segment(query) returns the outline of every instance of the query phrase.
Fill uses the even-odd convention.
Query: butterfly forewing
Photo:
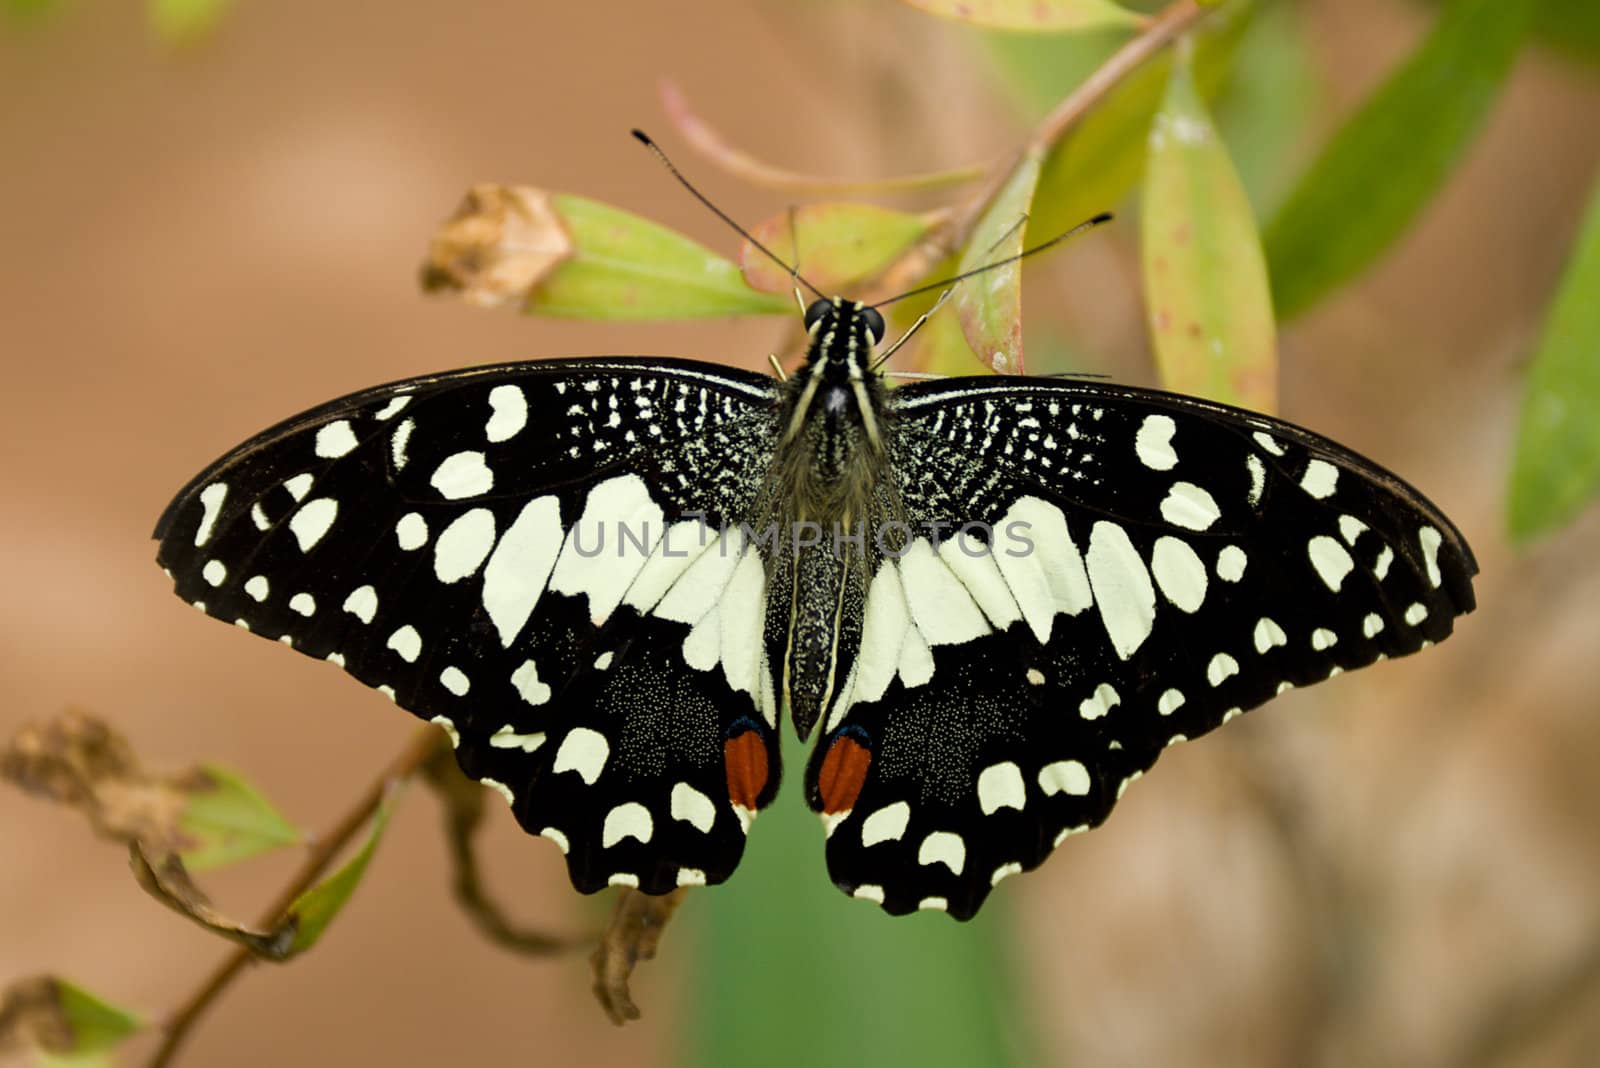
[[[178,495],[158,525],[159,558],[184,598],[211,615],[335,664],[451,733],[464,771],[505,795],[522,826],[559,844],[580,890],[621,882],[654,892],[725,878],[739,861],[750,816],[773,797],[778,780],[777,697],[758,639],[765,603],[765,564],[733,524],[747,510],[772,453],[777,415],[771,380],[705,364],[588,359],[510,365],[396,383],[331,403],[261,434],[213,465]]]
[[[1281,692],[1441,640],[1472,605],[1472,554],[1448,520],[1411,487],[1342,447],[1289,424],[1169,394],[1063,381],[981,378],[906,387],[889,402],[896,425],[895,469],[913,538],[904,553],[880,560],[867,597],[859,656],[807,770],[808,797],[828,828],[829,873],[843,888],[897,913],[928,907],[970,917],[1001,878],[1038,865],[1068,834],[1100,824],[1125,789],[1170,744],[1195,737]]]

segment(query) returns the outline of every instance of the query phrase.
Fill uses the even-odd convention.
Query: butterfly
[[[625,885],[653,894],[725,881],[736,869],[753,819],[778,791],[780,716],[814,742],[803,794],[825,824],[827,874],[840,889],[895,914],[931,908],[969,919],[1001,879],[1037,866],[1070,835],[1097,826],[1167,746],[1199,736],[1279,693],[1439,642],[1473,605],[1473,554],[1450,520],[1406,482],[1346,448],[1284,421],[1179,395],[1094,381],[991,375],[889,386],[872,361],[885,327],[878,310],[840,298],[809,305],[805,364],[786,378],[674,358],[589,358],[510,363],[404,380],[337,399],[260,433],[210,465],[178,493],[158,522],[159,558],[181,597],[210,615],[334,664],[448,733],[464,773],[503,795],[522,828],[559,846],[578,891]]]

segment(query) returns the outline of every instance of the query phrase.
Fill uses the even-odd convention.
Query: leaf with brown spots
[[[1142,248],[1148,322],[1161,381],[1167,389],[1267,412],[1275,411],[1277,386],[1276,336],[1266,267],[1250,203],[1197,90],[1187,54],[1179,50],[1161,107],[1151,128],[1143,200]]]
[[[1023,374],[1021,311],[1021,265],[1019,261],[992,268],[960,283],[953,297],[962,330],[971,349],[998,374]],[[1022,157],[979,219],[960,261],[958,273],[969,272],[1022,253],[1028,213],[1040,173],[1040,155],[1030,152]]]

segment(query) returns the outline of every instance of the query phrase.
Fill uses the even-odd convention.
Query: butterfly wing
[[[969,918],[1001,878],[1037,866],[1067,836],[1103,822],[1124,790],[1173,742],[1192,739],[1281,692],[1442,640],[1473,603],[1474,559],[1458,532],[1432,504],[1396,477],[1342,447],[1290,424],[1175,395],[1067,381],[995,377],[944,381],[895,391],[896,470],[908,520],[918,535],[902,556],[879,563],[866,599],[860,651],[807,770],[808,800],[825,818],[829,874],[844,889],[896,913],[931,907]],[[936,546],[927,523],[945,535]]]
[[[208,614],[333,663],[450,733],[464,772],[505,795],[522,827],[557,842],[580,891],[621,883],[654,892],[727,878],[742,854],[748,819],[775,794],[779,773],[774,688],[755,635],[763,617],[765,568],[735,527],[772,455],[776,417],[775,385],[766,377],[691,362],[600,359],[503,365],[399,382],[340,399],[268,430],[217,461],[179,493],[158,523],[159,558],[180,594]]]

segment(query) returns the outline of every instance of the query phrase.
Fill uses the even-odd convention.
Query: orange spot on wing
[[[822,810],[826,815],[850,810],[861,792],[872,757],[871,751],[848,736],[841,736],[833,742],[824,758],[818,777],[818,789],[822,803]]]
[[[757,806],[756,802],[767,782],[769,770],[766,746],[758,731],[750,729],[724,742],[724,756],[729,796],[732,803],[753,811]]]

